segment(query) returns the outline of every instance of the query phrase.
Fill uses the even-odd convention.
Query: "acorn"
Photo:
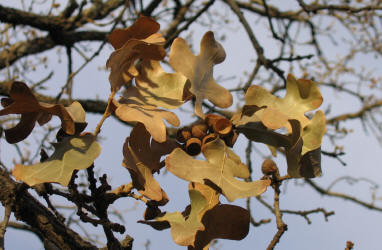
[[[192,137],[195,137],[201,139],[207,135],[208,127],[205,123],[196,123],[198,124],[194,124],[191,128]]]
[[[265,159],[262,165],[261,169],[263,174],[266,175],[272,175],[279,171],[278,170],[276,163],[273,160],[269,159]]]
[[[207,124],[210,128],[214,128],[213,127],[217,120],[218,120],[222,118],[225,118],[219,115],[213,114],[207,114],[205,120]]]
[[[188,139],[186,143],[186,151],[189,155],[194,156],[198,155],[201,151],[201,143],[200,139],[192,137],[193,138]]]
[[[176,140],[180,143],[184,143],[192,137],[191,129],[188,127],[184,127],[180,129],[177,132],[176,136]]]

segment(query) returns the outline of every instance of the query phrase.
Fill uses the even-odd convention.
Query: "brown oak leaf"
[[[124,157],[123,164],[130,172],[133,182],[133,186],[143,195],[151,200],[160,201],[167,198],[167,196],[161,188],[158,182],[153,178],[153,172],[157,171],[161,168],[160,159],[163,155],[169,154],[174,148],[178,147],[178,144],[173,140],[169,139],[163,143],[159,143],[154,140],[150,140],[150,135],[143,124],[139,123],[133,128],[129,138],[127,137],[123,147],[123,153]]]
[[[37,121],[41,126],[50,121],[52,115],[58,116],[61,120],[61,125],[66,134],[73,135],[75,132],[75,122],[72,116],[64,106],[60,104],[51,104],[39,102],[27,85],[25,83],[16,81],[12,85],[10,91],[9,98],[2,98],[1,103],[4,109],[0,110],[0,116],[11,114],[22,114],[19,122],[15,127],[5,130],[5,134],[7,142],[12,143],[16,143],[25,139],[32,131]]]
[[[158,60],[162,60],[165,55],[165,51],[162,45],[164,44],[165,40],[161,34],[156,33],[159,29],[159,24],[149,17],[140,16],[137,20],[131,27],[122,30],[120,29],[113,31],[109,38],[110,42],[116,50],[111,54],[106,64],[106,67],[111,69],[109,79],[112,90],[117,91],[134,77],[138,75],[138,71],[134,65],[137,59]]]

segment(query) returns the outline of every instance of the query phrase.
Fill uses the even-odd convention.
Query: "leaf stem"
[[[97,137],[101,130],[101,128],[105,120],[110,116],[112,112],[110,111],[111,105],[112,102],[116,93],[115,89],[114,91],[113,89],[109,96],[107,104],[107,106],[101,119],[97,125],[97,126],[94,132],[94,136]]]

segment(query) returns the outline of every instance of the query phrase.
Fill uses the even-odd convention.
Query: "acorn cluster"
[[[228,119],[222,116],[214,114],[208,114],[204,120],[196,123],[191,126],[183,127],[177,131],[177,141],[183,144],[183,148],[189,155],[194,156],[198,155],[201,152],[203,145],[219,137],[224,140],[225,144],[230,147],[233,147],[237,139],[238,135],[236,131],[233,128],[232,122]]]

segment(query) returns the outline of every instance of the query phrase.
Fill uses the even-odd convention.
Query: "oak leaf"
[[[221,139],[218,138],[204,145],[202,151],[207,161],[199,160],[194,159],[182,150],[178,148],[173,151],[166,159],[166,168],[172,173],[180,178],[193,182],[203,183],[207,184],[211,182],[220,189],[223,195],[231,202],[239,198],[255,196],[259,195],[265,191],[270,184],[270,180],[260,180],[253,182],[246,182],[238,180],[234,177],[243,178],[248,178],[250,174],[247,166],[241,163],[240,159],[233,151],[229,149]]]
[[[170,49],[169,62],[172,68],[176,71],[181,73],[189,79],[191,83],[191,87],[190,91],[194,94],[196,99],[195,104],[195,114],[204,119],[204,115],[202,109],[202,105],[203,99],[207,99],[220,108],[227,108],[232,105],[233,99],[231,93],[216,82],[213,77],[213,66],[224,61],[226,55],[224,50],[220,43],[215,40],[213,32],[209,31],[202,38],[200,46],[200,55],[195,56],[192,52],[184,39],[180,38],[175,39]]]
[[[187,216],[184,216],[184,214],[179,212],[175,212],[171,213],[167,212],[162,216],[155,219],[155,221],[138,221],[141,223],[147,224],[158,230],[160,230],[168,228],[168,224],[171,228],[171,234],[174,242],[179,245],[186,246],[193,246],[197,232],[200,230],[204,230],[205,228],[201,221],[204,213],[206,212],[207,200],[205,196],[199,191],[193,188],[189,189],[189,193],[191,204],[187,212]]]
[[[164,118],[168,123],[174,126],[179,126],[180,123],[178,117],[173,113],[165,110],[159,109],[155,106],[143,103],[139,96],[139,94],[135,88],[130,87],[126,92],[126,96],[120,99],[119,102],[113,100],[113,104],[115,107],[115,113],[118,118],[124,121],[129,122],[140,122],[144,124],[147,130],[156,141],[161,143],[166,141],[166,127],[163,121]]]
[[[61,120],[61,125],[65,133],[72,135],[75,133],[75,122],[72,116],[64,106],[60,104],[51,104],[39,102],[27,85],[25,83],[16,81],[12,85],[10,91],[9,98],[2,98],[1,103],[4,109],[0,110],[0,116],[11,114],[22,114],[19,122],[15,127],[5,130],[6,140],[10,143],[16,143],[25,139],[32,131],[37,121],[41,126],[50,121],[52,115],[58,116]]]
[[[301,133],[301,127],[298,120],[288,120],[292,129],[292,133],[286,135],[278,133],[267,128],[260,122],[251,122],[237,127],[237,131],[244,134],[249,139],[257,142],[261,142],[274,147],[284,147],[288,166],[288,175],[295,178],[301,177],[310,178],[316,177],[321,175],[320,154],[320,148],[322,135],[316,135],[313,133],[306,132],[313,127],[319,126],[321,112],[317,112],[311,123],[309,123],[303,132],[307,133],[302,136]],[[319,132],[323,130],[315,130]]]
[[[180,245],[189,246],[189,249],[201,249],[206,246],[214,239],[220,238],[224,239],[239,240],[243,239],[248,233],[250,220],[249,212],[245,209],[234,205],[219,204],[219,194],[213,189],[206,185],[198,183],[189,183],[189,192],[191,200],[191,205],[187,206],[184,212],[166,213],[158,217],[153,221],[138,221],[141,223],[147,224],[158,230],[162,230],[171,227],[171,232],[174,242]]]
[[[53,144],[55,151],[48,159],[41,163],[37,163],[33,165],[29,166],[18,164],[16,164],[12,172],[16,179],[22,181],[31,186],[42,183],[49,182],[59,183],[64,186],[68,186],[74,170],[86,169],[92,165],[94,161],[99,155],[101,151],[101,148],[96,139],[92,134],[86,134],[81,136],[76,136],[64,137],[61,142]]]
[[[178,144],[174,141],[170,139],[163,143],[159,143],[154,140],[150,140],[150,135],[145,128],[143,124],[139,123],[133,128],[129,138],[127,137],[123,147],[123,153],[124,157],[123,164],[130,172],[133,182],[133,186],[143,195],[151,200],[160,201],[165,197],[167,197],[157,181],[153,178],[153,172],[157,171],[161,168],[160,159],[163,155],[169,154]]]
[[[132,26],[126,29],[113,31],[109,38],[110,42],[116,50],[111,54],[106,64],[106,67],[111,69],[109,79],[112,90],[117,91],[122,86],[128,82],[134,77],[138,75],[138,71],[134,64],[138,59],[155,60],[162,60],[165,56],[165,51],[162,45],[164,44],[165,40],[161,34],[156,33],[159,29],[159,24],[149,17],[140,16]]]
[[[284,98],[280,98],[273,95],[261,86],[253,85],[247,91],[245,97],[245,107],[251,106],[258,109],[250,116],[243,114],[239,118],[235,117],[233,121],[235,125],[241,125],[247,122],[255,122],[260,121],[267,127],[274,130],[283,127],[287,128],[288,132],[291,132],[291,128],[289,124],[288,120],[295,119],[299,121],[302,129],[311,121],[305,115],[306,112],[316,109],[322,104],[323,99],[316,83],[312,81],[303,79],[296,79],[293,75],[289,74],[287,78],[286,89],[286,94]]]
[[[198,249],[202,249],[206,246],[214,239],[219,239],[240,240],[244,239],[247,235],[249,231],[250,219],[250,215],[248,210],[238,206],[227,204],[219,204],[214,207],[206,212],[202,218],[202,222],[206,229],[202,231],[198,231],[195,240],[194,247],[189,247],[188,250]]]
[[[66,107],[65,107],[67,111],[70,115],[75,123],[86,123],[86,113],[82,106],[78,101],[74,101],[70,106]]]
[[[140,39],[138,40],[144,39],[155,33],[159,31],[160,27],[159,23],[157,23],[154,19],[144,16],[140,16],[130,27],[123,29],[116,29],[108,36],[108,40],[112,45],[116,49],[120,49],[125,43],[131,39]]]
[[[300,79],[296,80],[293,75],[289,74],[287,79],[286,94],[284,98],[279,98],[273,95],[263,88],[259,86],[253,86],[249,88],[245,96],[246,104],[241,111],[233,116],[232,120],[240,132],[244,133],[249,139],[277,147],[285,147],[288,165],[288,174],[295,178],[300,177],[311,178],[321,175],[320,156],[320,149],[323,136],[326,130],[325,127],[326,123],[324,113],[320,110],[316,111],[312,119],[310,119],[304,114],[319,107],[322,102],[322,96],[315,82],[308,80]],[[285,141],[288,136],[267,130],[274,130],[285,127],[293,139]],[[299,131],[295,130],[298,122]],[[260,122],[266,127],[263,127],[258,123]],[[291,125],[294,124],[295,128]]]
[[[173,109],[177,108],[190,98],[191,94],[189,93],[190,83],[186,77],[179,73],[166,73],[161,66],[159,61],[151,60],[144,60],[139,67],[139,74],[136,78],[136,86],[138,91],[142,97],[143,101],[148,104],[169,109]]]

